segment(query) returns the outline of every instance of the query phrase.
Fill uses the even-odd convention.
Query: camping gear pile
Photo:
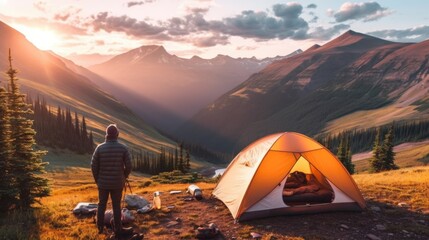
[[[157,191],[153,193],[153,199],[151,203],[143,197],[136,194],[132,194],[131,188],[128,182],[128,187],[131,193],[129,194],[125,194],[123,200],[123,204],[127,207],[122,209],[121,214],[121,222],[124,224],[132,224],[135,220],[134,213],[136,212],[140,214],[148,213],[154,209],[161,209],[161,192]],[[98,204],[86,202],[80,202],[73,210],[74,215],[90,215],[94,216],[94,223]],[[201,239],[208,239],[212,236],[216,236],[220,231],[212,226],[208,228],[200,227],[196,230],[196,235],[201,237]],[[121,233],[120,239],[134,240],[143,239],[143,234],[135,233],[132,228],[124,228],[123,233]],[[200,200],[203,198],[201,189],[195,185],[190,185],[187,189],[187,193],[190,193],[192,199]],[[106,210],[104,217],[104,224],[114,232],[113,215],[113,210]],[[118,236],[115,236],[113,232],[107,239],[118,239]],[[183,191],[178,190],[176,191],[170,191],[170,194],[178,194]],[[171,209],[175,207],[171,205],[166,207]]]
[[[124,224],[129,224],[134,222],[135,218],[132,211],[129,209],[137,209],[137,213],[146,213],[153,209],[153,205],[148,201],[144,198],[135,194],[125,194],[124,201],[127,207],[121,210],[121,222]],[[95,217],[98,205],[99,204],[94,203],[82,202],[76,205],[72,212],[78,216],[86,215],[90,215],[94,216],[94,223],[95,221]],[[135,233],[132,228],[123,228],[123,232],[122,232],[120,237],[115,235],[114,233],[110,234],[107,239],[117,239],[138,240],[143,239],[143,234],[139,233]],[[113,210],[106,210],[103,221],[106,226],[111,228],[113,233],[115,231],[113,221]]]

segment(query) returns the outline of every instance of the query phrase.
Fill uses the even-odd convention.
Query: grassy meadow
[[[387,227],[385,234],[394,234],[393,239],[400,239],[404,237],[411,237],[417,239],[423,239],[429,235],[429,167],[414,167],[374,174],[357,174],[353,176],[361,190],[368,204],[368,209],[360,213],[334,213],[279,217],[257,220],[241,223],[235,223],[226,207],[219,201],[210,198],[210,194],[216,183],[196,183],[203,189],[204,201],[183,201],[187,195],[184,191],[189,184],[163,184],[155,183],[145,176],[132,174],[131,181],[133,192],[150,200],[154,191],[162,191],[163,208],[146,214],[135,214],[136,220],[132,225],[135,230],[145,234],[145,239],[192,239],[196,228],[214,221],[221,230],[223,239],[246,239],[250,238],[250,232],[257,232],[263,234],[263,239],[317,239],[344,238],[348,236],[355,236],[357,240],[372,225],[371,221],[382,221]],[[50,196],[41,200],[42,205],[36,205],[33,211],[22,213],[14,213],[0,218],[0,239],[104,239],[108,236],[109,230],[99,236],[96,229],[93,217],[77,217],[70,212],[78,202],[97,202],[97,191],[89,169],[81,167],[71,167],[67,168],[53,168],[46,173],[46,177],[50,180],[52,191]],[[340,224],[345,224],[356,230],[351,235],[342,229],[338,231]],[[181,194],[174,195],[167,194],[172,190],[182,190]],[[374,212],[370,210],[375,206],[381,207],[381,212]],[[396,206],[401,202],[406,202],[407,208],[401,208]],[[327,230],[319,227],[321,220],[323,225],[332,230]],[[403,229],[409,235],[404,235]]]

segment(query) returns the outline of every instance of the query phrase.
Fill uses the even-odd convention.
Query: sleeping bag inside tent
[[[356,184],[348,172],[338,159],[326,148],[316,141],[302,134],[291,132],[286,132],[267,136],[254,142],[241,151],[231,162],[213,191],[213,196],[222,201],[228,208],[235,220],[246,220],[278,215],[325,212],[332,211],[359,211],[365,208],[365,202]]]

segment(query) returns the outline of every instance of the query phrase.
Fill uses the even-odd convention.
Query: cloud
[[[40,28],[41,25],[46,29],[53,31],[57,34],[59,34],[72,39],[74,35],[87,35],[87,29],[79,26],[75,24],[73,24],[58,22],[53,21],[46,18],[39,18],[17,17],[13,17],[1,14],[0,13],[0,18],[7,22],[15,22],[29,27]]]
[[[193,38],[191,39],[194,46],[201,47],[210,47],[218,45],[225,45],[229,44],[229,37],[224,35],[218,34],[214,34],[212,35],[203,37],[199,37]]]
[[[250,51],[258,49],[258,46],[238,46],[237,45],[236,50],[238,50]]]
[[[393,12],[386,8],[382,7],[376,2],[365,2],[357,3],[345,2],[340,8],[337,12],[330,11],[333,16],[337,22],[342,22],[350,20],[359,20],[363,19],[364,22],[377,20],[392,13]]]
[[[146,37],[160,35],[167,29],[161,26],[156,26],[151,24],[144,21],[138,21],[137,19],[131,18],[125,15],[119,17],[113,16],[109,16],[108,12],[102,12],[93,17],[92,15],[93,20],[91,24],[94,30],[94,31],[98,31],[103,30],[107,32],[123,32],[128,35],[138,37]]]
[[[142,1],[130,1],[132,2],[128,2],[127,5],[129,7],[130,7],[141,5],[145,3]]]
[[[229,18],[224,18],[222,28],[218,30],[229,35],[263,40],[264,39],[284,39],[288,38],[295,39],[304,39],[308,29],[308,24],[304,19],[300,17],[303,7],[297,3],[289,3],[285,4],[276,4],[272,7],[275,17],[269,16],[267,12],[244,11],[239,15]]]
[[[130,9],[130,7],[142,5],[146,3],[152,3],[156,1],[157,0],[146,0],[144,1],[131,1],[127,3],[127,5]]]
[[[33,5],[36,9],[44,13],[48,12],[47,11],[47,3],[42,1],[36,1],[38,2],[34,2]]]
[[[306,8],[313,8],[313,9],[317,8],[317,5],[315,4],[309,4],[309,6],[308,4]]]
[[[342,24],[338,24],[328,28],[318,27],[317,27],[309,34],[309,38],[321,40],[329,40],[334,36],[344,31],[345,30],[350,28],[350,25]]]
[[[101,46],[105,45],[105,41],[103,40],[96,40],[95,43],[97,46]]]
[[[418,27],[411,28],[400,30],[393,29],[385,30],[381,30],[377,31],[369,32],[367,34],[386,39],[402,42],[418,42],[423,41],[429,39],[429,26],[420,26]]]
[[[317,23],[317,22],[319,18],[320,17],[315,16],[309,21],[307,22],[312,23]]]
[[[70,7],[66,9],[61,11],[61,12],[55,14],[54,16],[54,20],[62,21],[66,21],[69,20],[70,17],[75,16],[80,12],[82,11],[82,9],[71,7]]]
[[[214,4],[214,1],[212,0],[187,0],[183,1],[180,7],[184,13],[189,14],[196,14],[198,13],[203,14],[207,13]]]
[[[122,16],[113,16],[106,12],[101,12],[96,15],[92,16],[90,24],[95,32],[103,30],[107,32],[122,32],[129,36],[161,41],[166,40],[171,40],[191,43],[196,46],[201,47],[208,47],[229,44],[229,37],[240,37],[250,39],[257,41],[265,41],[275,39],[291,39],[295,40],[314,39],[328,39],[337,34],[343,29],[350,27],[344,24],[340,24],[326,28],[318,27],[310,34],[309,22],[313,23],[318,21],[318,17],[311,13],[312,19],[307,21],[302,17],[303,11],[303,6],[298,3],[274,4],[270,10],[264,11],[255,11],[251,10],[243,11],[236,15],[216,20],[207,20],[205,16],[210,7],[206,4],[211,4],[213,0],[206,0],[200,1],[194,0],[186,2],[187,11],[185,15],[181,17],[174,17],[163,21],[151,22],[149,19],[141,20],[124,15]]]

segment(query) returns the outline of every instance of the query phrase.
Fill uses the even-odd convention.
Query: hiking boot
[[[115,232],[117,236],[129,236],[133,234],[134,232],[132,227],[126,227],[128,228],[122,227],[120,231],[116,232],[115,230]]]
[[[96,227],[98,228],[98,234],[102,234],[104,230],[104,226],[100,226]]]
[[[131,240],[142,240],[144,237],[144,235],[140,233],[138,233],[134,234],[131,238],[128,239]]]

